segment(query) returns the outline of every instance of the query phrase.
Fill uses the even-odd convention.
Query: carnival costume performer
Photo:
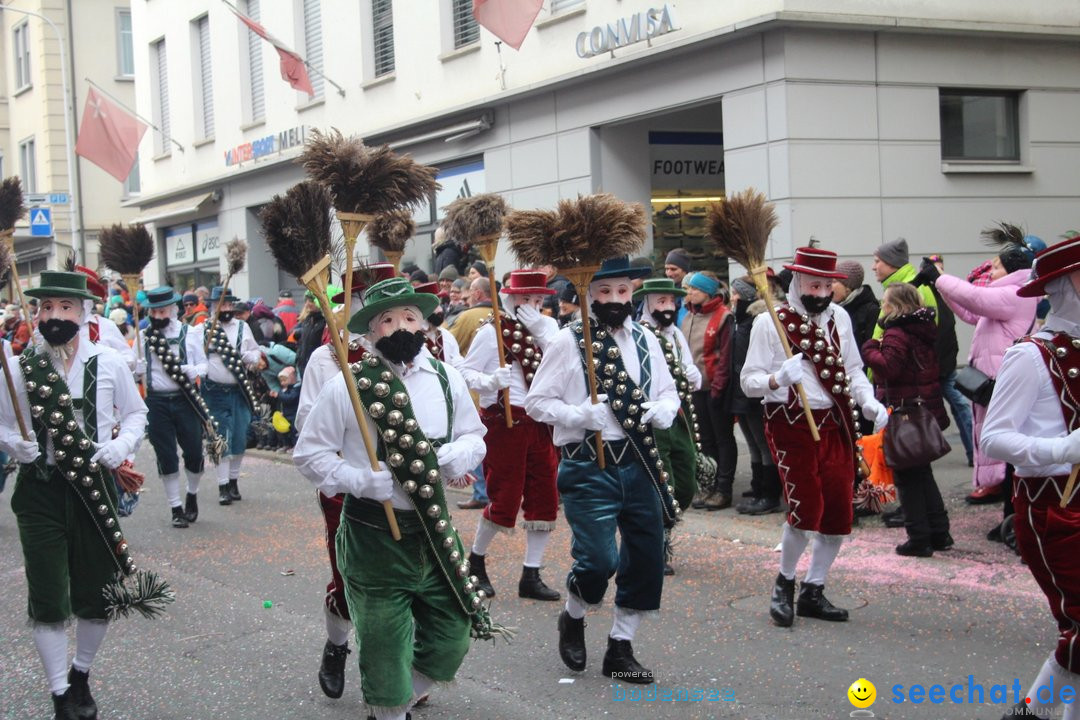
[[[239,299],[231,294],[222,295],[222,286],[215,286],[211,292],[211,305],[220,304],[217,323],[209,321],[193,328],[206,353],[207,371],[201,385],[203,397],[227,444],[223,459],[218,465],[219,505],[227,505],[243,499],[237,487],[243,457],[246,450],[248,429],[254,412],[260,409],[246,374],[246,367],[256,367],[261,357],[261,351],[247,323],[234,317],[233,306]]]
[[[136,353],[126,340],[116,324],[107,317],[94,313],[95,300],[91,299],[84,300],[87,305],[88,320],[79,331],[82,339],[112,348],[120,354],[132,372],[138,372]],[[89,268],[71,263],[73,271],[84,274],[87,278],[87,289],[103,303],[107,301],[107,289],[96,272]]]
[[[171,525],[182,529],[198,519],[197,494],[204,469],[203,432],[204,423],[208,418],[204,402],[195,389],[197,379],[206,373],[206,358],[198,334],[178,320],[181,297],[169,285],[147,291],[146,307],[150,323],[144,338],[146,404],[148,408],[148,436],[157,458],[157,466],[171,510]],[[178,444],[183,453],[186,478],[186,498],[181,502]]]
[[[344,582],[338,568],[335,544],[343,504],[347,493],[327,494],[316,492],[325,528],[324,537],[331,569],[331,577],[324,596],[324,614],[327,639],[323,649],[318,676],[321,689],[329,698],[340,698],[344,691],[345,669],[349,652],[348,639],[352,624],[346,599]],[[304,373],[295,423],[297,429],[302,430],[306,420],[324,386],[341,373],[332,343],[328,342],[315,350],[310,357]],[[354,271],[351,287],[352,308],[359,311],[363,306],[362,293],[370,283],[391,278],[396,275],[392,265],[384,262]],[[350,332],[347,337],[349,362],[358,362],[364,353],[373,349],[361,334]],[[330,298],[332,303],[339,304],[344,301],[344,291]]]
[[[11,398],[5,385],[0,390],[0,446],[21,464],[11,503],[18,524],[29,594],[28,611],[34,639],[52,693],[56,719],[97,718],[97,708],[89,688],[89,669],[106,634],[110,612],[107,589],[119,589],[118,574],[134,572],[134,564],[117,519],[115,486],[111,474],[135,450],[143,434],[147,412],[128,367],[116,352],[83,340],[80,330],[88,320],[83,301],[94,299],[86,288],[86,276],[75,272],[41,272],[41,286],[25,292],[41,301],[34,342],[11,367],[22,417],[32,421],[33,440],[22,440]],[[66,625],[73,615],[77,618],[75,656],[69,671]],[[110,430],[119,423],[118,437],[111,439]]]
[[[422,324],[439,300],[432,295],[415,293],[407,278],[395,278],[374,284],[364,294],[364,307],[350,319],[349,330],[364,333],[375,349],[350,367],[372,431],[379,440],[380,470],[370,469],[343,374],[329,380],[306,419],[293,455],[297,468],[327,496],[347,493],[337,534],[337,558],[360,649],[361,684],[365,702],[377,720],[406,719],[408,708],[435,683],[452,681],[468,649],[470,635],[486,639],[501,630],[492,626],[468,563],[446,507],[443,480],[458,481],[482,460],[484,429],[462,376],[455,369],[431,357],[424,347]],[[390,500],[403,538],[393,541],[382,503]]]
[[[1022,298],[1047,296],[1052,308],[1042,329],[1006,350],[981,433],[980,450],[988,456],[1015,465],[1012,493],[1017,548],[1045,596],[1060,633],[1056,648],[1044,662],[1028,694],[1030,704],[1021,703],[1004,716],[1027,715],[1050,718],[1065,686],[1080,687],[1080,574],[1076,561],[1080,548],[1080,499],[1073,482],[1080,459],[1080,304],[1080,236],[1074,236],[1041,252],[1035,260],[1029,281],[1016,290]],[[1076,718],[1078,714],[1075,703],[1066,705],[1063,718]],[[1038,688],[1051,686],[1049,695]]]
[[[461,370],[470,388],[478,393],[482,419],[487,430],[485,437],[488,451],[484,459],[484,475],[490,500],[480,516],[469,561],[487,595],[492,597],[495,592],[486,573],[486,556],[489,545],[498,532],[513,532],[519,509],[524,513],[522,527],[526,530],[526,549],[518,591],[519,597],[550,601],[561,599],[559,593],[545,585],[539,575],[544,553],[557,517],[558,493],[556,485],[558,458],[548,426],[529,417],[524,410],[525,399],[545,351],[558,331],[557,322],[539,312],[544,300],[556,291],[546,288],[546,275],[542,271],[514,270],[502,292],[501,323],[505,366],[500,368],[494,324],[489,322],[482,325],[472,343]],[[512,425],[508,427],[501,391],[509,387]]]
[[[649,268],[632,268],[626,256],[605,260],[588,287],[593,345],[603,392],[592,403],[586,378],[582,324],[579,320],[561,329],[548,347],[525,401],[526,410],[535,421],[554,425],[554,443],[562,450],[557,479],[564,512],[573,534],[572,551],[574,562],[567,579],[568,599],[558,621],[560,657],[569,668],[581,671],[587,666],[583,622],[587,609],[601,603],[612,575],[616,578],[614,620],[601,672],[627,682],[653,683],[653,673],[637,663],[631,645],[643,615],[659,611],[664,575],[664,528],[673,524],[677,513],[655,443],[653,428],[666,429],[672,425],[680,408],[678,393],[656,336],[631,320],[633,279],[647,276]],[[598,465],[594,432],[601,432],[606,468]],[[621,549],[615,542],[616,528],[621,536]]]
[[[426,320],[424,330],[426,347],[431,355],[441,361],[446,362],[460,370],[464,361],[456,338],[443,325],[445,317],[445,311],[440,303]],[[415,292],[432,294],[437,297],[440,291],[438,282],[429,282],[415,286]]]
[[[820,248],[798,248],[793,263],[783,266],[793,273],[787,304],[776,309],[795,354],[788,359],[771,317],[763,314],[754,321],[740,385],[748,397],[763,397],[766,436],[780,475],[789,512],[782,533],[780,567],[771,596],[770,613],[776,625],[791,627],[795,615],[833,621],[847,621],[849,611],[833,606],[823,594],[827,574],[851,528],[853,486],[850,477],[855,466],[858,408],[880,431],[888,422],[888,410],[877,400],[865,374],[848,315],[831,304],[831,280],[845,277],[835,270],[836,254]],[[808,571],[801,586],[796,609],[794,597],[796,564],[812,538],[813,544]],[[821,440],[814,441],[794,385],[802,382]]]

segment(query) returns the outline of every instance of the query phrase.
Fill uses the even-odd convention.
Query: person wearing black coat
[[[833,280],[833,301],[843,307],[851,319],[857,345],[861,348],[864,343],[872,337],[880,310],[880,305],[871,287],[863,283],[864,271],[861,265],[854,261],[843,261],[837,264],[837,271],[846,274],[846,278]]]
[[[304,309],[303,318],[298,324],[293,333],[299,336],[297,340],[298,345],[297,352],[297,367],[302,377],[308,361],[313,352],[322,344],[323,334],[326,327],[326,321],[317,304],[313,301],[309,300]]]
[[[862,348],[863,361],[873,371],[877,386],[878,399],[891,408],[920,401],[930,409],[942,430],[949,426],[949,419],[942,402],[935,346],[937,332],[934,309],[921,306],[921,297],[915,287],[906,283],[893,283],[886,289],[882,302],[882,326],[885,332],[879,340],[869,339]],[[953,545],[948,516],[930,464],[900,470],[894,468],[894,479],[904,517],[908,540],[895,548],[899,555],[930,558],[935,550],[949,550]]]

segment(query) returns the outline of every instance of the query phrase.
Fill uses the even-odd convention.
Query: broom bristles
[[[23,218],[27,212],[24,202],[20,179],[17,175],[5,179],[0,185],[0,230],[6,230],[14,227],[17,221]]]
[[[233,276],[240,272],[245,265],[248,248],[248,244],[244,241],[235,236],[226,246],[226,252],[227,274]]]
[[[139,275],[154,257],[154,242],[144,225],[137,223],[129,226],[115,224],[102,230],[100,236],[100,260],[107,267],[123,275]]]
[[[330,197],[328,191],[321,185],[313,181],[304,181],[292,187],[283,195],[275,195],[260,213],[262,229],[269,250],[278,266],[287,273],[299,278],[330,252],[331,234]]]
[[[521,262],[527,266],[552,265],[563,268],[601,264],[606,259],[635,253],[644,243],[647,218],[644,208],[638,203],[627,203],[608,193],[598,193],[560,201],[555,211],[517,211],[508,216],[506,225],[511,247]]]
[[[370,244],[384,251],[397,252],[402,251],[415,232],[415,224],[410,213],[404,210],[399,210],[377,214],[365,228]]]
[[[7,242],[0,242],[0,291],[5,290],[10,280],[10,276],[12,257],[11,250]]]
[[[446,214],[444,225],[445,233],[456,242],[468,244],[480,237],[490,236],[501,232],[508,207],[504,198],[496,193],[485,193],[469,197],[456,199],[445,208]]]
[[[761,267],[764,263],[769,235],[778,223],[774,206],[766,200],[765,196],[751,187],[722,201],[711,205],[707,220],[707,233],[722,254],[750,270]]]

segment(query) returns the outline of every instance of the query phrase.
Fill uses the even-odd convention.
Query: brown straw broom
[[[323,310],[330,337],[345,383],[372,470],[380,470],[375,446],[350,368],[347,350],[330,305],[327,291],[331,238],[330,197],[326,189],[310,180],[294,185],[284,196],[275,195],[261,213],[262,229],[269,249],[279,267],[286,272],[295,276],[317,299]],[[382,503],[393,538],[400,541],[401,536],[391,502],[387,500]]]
[[[232,278],[243,269],[246,259],[248,244],[243,240],[235,237],[225,245],[227,267],[226,274],[222,286],[221,296],[222,301],[227,296]],[[215,338],[218,324],[220,309],[223,302],[218,302],[215,307],[209,330],[205,337]]]
[[[502,234],[504,219],[509,209],[503,197],[495,193],[486,193],[466,198],[459,198],[446,207],[445,232],[450,238],[462,244],[472,244],[477,248],[487,267],[491,290],[493,326],[496,338],[499,367],[505,367],[504,345],[498,295],[495,283],[494,263],[497,252],[499,238]],[[507,429],[513,427],[513,420],[509,389],[505,387],[501,392]]]
[[[134,224],[126,227],[118,223],[102,230],[99,238],[101,262],[110,269],[121,274],[127,286],[133,309],[136,357],[143,360],[143,351],[139,328],[140,322],[137,296],[141,274],[154,256],[154,242],[149,233],[142,224]],[[141,385],[146,381],[140,380]]]
[[[512,250],[526,267],[553,265],[574,284],[580,300],[589,392],[592,403],[597,403],[597,383],[595,375],[587,292],[594,275],[605,259],[636,253],[644,243],[647,215],[642,205],[623,202],[611,194],[593,194],[560,201],[555,211],[515,211],[507,217],[506,226]],[[596,432],[597,464],[602,469],[606,467],[601,432]]]
[[[32,439],[27,429],[25,421],[21,411],[21,405],[17,397],[12,374],[2,342],[0,342],[0,366],[4,375],[9,397],[12,403],[18,425],[23,439],[27,441]],[[10,269],[12,265],[11,250],[7,243],[0,242],[0,292],[6,287],[12,276]]]
[[[709,207],[707,223],[708,234],[722,254],[747,268],[759,295],[765,302],[787,357],[792,357],[792,349],[779,319],[769,287],[765,262],[766,248],[769,235],[778,223],[774,207],[759,191],[749,188]],[[814,441],[821,440],[804,387],[800,383],[795,385]]]
[[[7,266],[10,267],[11,280],[27,323],[32,323],[29,313],[29,308],[23,294],[16,264],[16,253],[14,247],[14,238],[15,224],[26,215],[27,210],[24,203],[20,178],[15,176],[4,180],[0,185],[0,237],[7,246],[9,259]]]
[[[399,270],[405,245],[412,238],[415,231],[415,225],[410,212],[403,210],[394,210],[375,214],[367,228],[367,236],[371,245],[380,249],[394,268],[395,273]]]

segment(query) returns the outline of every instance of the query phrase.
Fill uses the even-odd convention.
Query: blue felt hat
[[[611,258],[604,260],[600,268],[594,275],[592,279],[594,281],[616,277],[625,277],[631,279],[635,279],[644,278],[650,276],[652,271],[650,267],[636,267],[631,264],[629,256],[618,256],[620,257]]]
[[[212,303],[221,301],[223,299],[226,302],[238,302],[239,298],[229,293],[223,298],[222,298],[223,286],[214,285],[211,291],[210,300]]]
[[[146,308],[158,308],[180,303],[183,299],[172,287],[166,285],[150,290],[146,292],[146,301],[142,306]]]

